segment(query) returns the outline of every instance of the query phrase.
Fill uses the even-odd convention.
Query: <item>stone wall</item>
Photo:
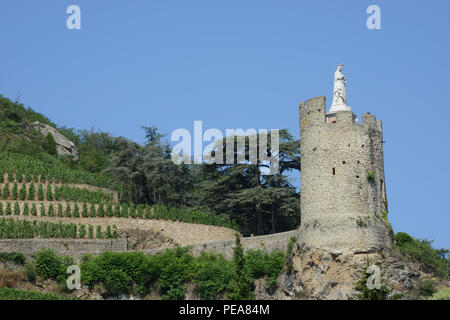
[[[361,124],[355,121],[356,116],[350,111],[341,111],[332,115],[326,114],[326,97],[316,97],[300,104],[301,156],[301,243],[311,247],[334,253],[372,252],[389,250],[391,246],[389,231],[382,217],[386,209],[386,203],[383,152],[383,142],[381,122],[376,120],[375,115],[363,114]],[[368,172],[373,173],[374,179],[368,179]]]
[[[0,252],[20,252],[27,256],[30,256],[38,252],[43,249],[50,249],[61,255],[68,255],[76,257],[79,257],[85,254],[93,254],[95,255],[105,251],[112,251],[121,252],[127,250],[127,239],[113,239],[111,240],[97,239],[92,240],[90,239],[15,239],[2,239],[0,242]]]
[[[0,252],[20,252],[28,256],[36,253],[45,248],[50,249],[61,255],[69,255],[78,258],[85,254],[90,254],[97,255],[106,251],[120,252],[133,251],[128,249],[128,239],[122,239],[105,240],[99,239],[13,239],[0,240]],[[290,238],[298,235],[298,230],[286,232],[271,235],[241,238],[242,245],[244,250],[255,249],[260,249],[269,252],[277,250],[285,251]],[[233,255],[234,240],[224,240],[215,242],[199,243],[191,247],[194,255],[198,255],[203,251],[220,253],[230,260]],[[139,250],[147,254],[153,254],[165,251],[166,247],[157,249],[149,249]]]
[[[282,251],[286,250],[291,237],[298,237],[298,230],[294,230],[286,232],[269,235],[261,236],[247,237],[241,238],[241,243],[245,251],[252,249],[258,249],[267,252],[272,252],[277,250]],[[227,240],[223,241],[219,241],[206,243],[202,243],[192,246],[192,253],[197,256],[202,252],[213,252],[224,255],[226,259],[231,259],[233,255],[233,249],[235,244],[235,240]],[[166,249],[151,249],[142,251],[148,254],[153,254],[164,251]]]

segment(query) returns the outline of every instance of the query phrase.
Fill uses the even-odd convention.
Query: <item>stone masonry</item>
[[[355,114],[351,111],[340,111],[326,114],[326,97],[316,97],[300,104],[301,158],[301,223],[299,235],[299,243],[311,248],[324,250],[333,254],[354,253],[389,252],[392,245],[392,235],[389,230],[387,220],[382,217],[387,217],[387,205],[384,174],[382,130],[381,122],[370,114],[362,114],[362,123],[357,123]]]

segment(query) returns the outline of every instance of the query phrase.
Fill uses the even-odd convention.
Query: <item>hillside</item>
[[[446,299],[449,273],[448,251],[432,249],[431,242],[417,240],[404,233],[397,233],[392,256],[386,257],[381,253],[334,255],[299,245],[297,229],[300,219],[299,194],[288,181],[286,172],[299,169],[299,143],[286,131],[282,131],[280,141],[280,175],[263,176],[259,165],[174,165],[170,158],[170,149],[156,127],[143,127],[147,141],[144,146],[103,132],[81,131],[57,126],[44,116],[6,98],[0,98],[0,299],[28,298],[33,299],[85,298],[92,299],[130,298],[155,299],[253,299],[345,299],[358,293],[355,286],[365,274],[367,260],[378,261],[389,278],[385,280],[388,290],[369,292],[368,296],[385,299],[398,295],[405,299],[415,299],[435,294]],[[71,264],[80,265],[82,272],[82,290],[69,291],[65,286],[66,268]],[[76,157],[58,151],[59,140],[49,133],[43,134],[42,127],[64,137],[76,150]],[[237,230],[240,236],[234,241]]]

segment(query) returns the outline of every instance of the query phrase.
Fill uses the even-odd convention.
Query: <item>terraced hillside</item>
[[[100,175],[48,164],[24,155],[0,151],[0,239],[28,239],[32,238],[47,239],[87,239],[85,240],[127,238],[130,250],[170,247],[180,245],[193,245],[201,243],[233,239],[235,232],[232,228],[237,228],[230,220],[219,216],[192,209],[169,208],[162,206],[135,205],[131,203],[119,203],[117,193],[107,188],[107,177]]]

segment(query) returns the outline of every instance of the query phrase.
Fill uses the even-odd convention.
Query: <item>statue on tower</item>
[[[346,87],[346,78],[342,72],[343,64],[339,64],[335,73],[334,78],[334,88],[333,101],[329,113],[333,113],[339,111],[351,111],[351,107],[347,106]]]

